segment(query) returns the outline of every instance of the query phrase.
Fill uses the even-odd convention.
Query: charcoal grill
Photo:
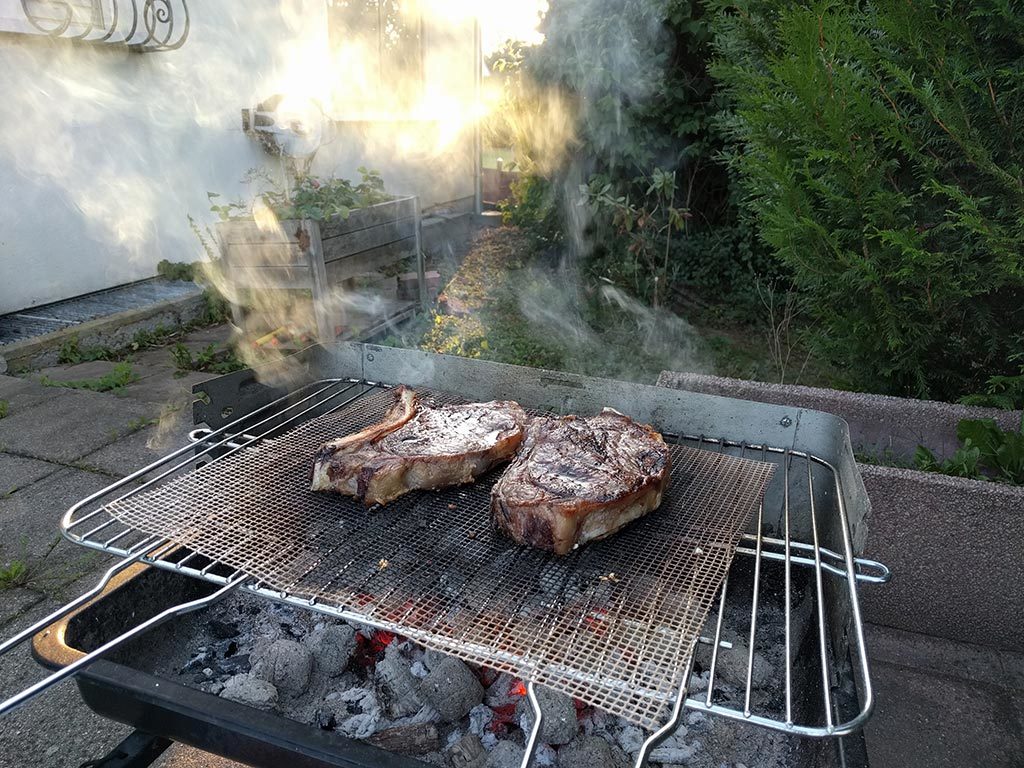
[[[544,683],[653,730],[638,758],[639,765],[689,708],[807,737],[840,737],[855,732],[870,716],[873,701],[856,591],[858,582],[885,582],[885,566],[853,557],[863,538],[867,500],[855,466],[845,424],[827,414],[356,343],[314,348],[262,375],[280,385],[257,384],[245,371],[205,383],[195,420],[210,427],[193,433],[194,442],[72,507],[61,524],[72,542],[123,557],[93,591],[0,646],[5,651],[98,593],[109,579],[138,561],[215,584],[214,592],[166,610],[0,705],[3,712],[88,664],[94,656],[174,615],[204,607],[235,589],[403,634],[432,647],[525,677],[535,717],[525,760],[529,760],[541,723],[534,685]],[[662,509],[612,539],[559,559],[504,542],[486,526],[487,478],[468,488],[412,495],[370,516],[352,503],[302,491],[309,454],[322,440],[373,423],[388,405],[390,385],[400,382],[427,391],[439,402],[513,397],[534,412],[592,413],[607,405],[656,425],[674,446],[673,490]],[[786,613],[785,697],[776,711],[755,711],[750,704],[762,566],[771,561],[782,565]],[[715,675],[728,591],[728,568],[735,552],[754,559],[746,689],[742,704],[718,700]],[[807,686],[793,676],[790,631],[791,583],[794,569],[808,569],[814,583],[819,684]],[[695,644],[701,639],[711,645],[710,683],[701,697],[686,697]],[[822,721],[801,722],[798,703],[817,695]],[[713,632],[698,637],[717,592],[718,610]],[[843,688],[859,691],[853,710],[837,701]]]

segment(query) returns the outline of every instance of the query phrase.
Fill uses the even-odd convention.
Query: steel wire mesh
[[[690,652],[731,563],[739,539],[773,472],[773,464],[673,445],[672,481],[660,508],[604,541],[592,543],[561,558],[516,545],[490,528],[489,493],[500,467],[471,485],[434,492],[413,492],[382,508],[368,510],[351,498],[308,491],[313,452],[321,443],[378,422],[393,399],[390,392],[379,389],[334,412],[324,414],[147,491],[109,503],[108,512],[128,526],[171,539],[203,555],[243,571],[276,591],[360,614],[425,645],[535,681],[651,729],[664,716],[680,684]],[[438,403],[464,402],[461,398],[437,392],[424,394]]]

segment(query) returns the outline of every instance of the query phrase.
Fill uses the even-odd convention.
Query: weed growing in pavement
[[[4,418],[9,414],[10,406],[9,401],[5,400],[0,400],[0,419]]]
[[[40,555],[33,555],[28,552],[27,538],[22,538],[18,546],[18,553],[14,556],[3,554],[3,544],[0,544],[0,562],[4,563],[0,568],[0,591],[22,587],[37,591],[54,598],[60,597],[64,588],[90,571],[95,565],[97,554],[89,551],[71,559],[65,551],[60,559],[59,571],[54,570],[58,563],[49,559],[63,539],[57,535],[50,542],[46,550]]]
[[[224,374],[247,368],[246,364],[237,359],[233,348],[218,349],[216,344],[211,343],[193,355],[192,351],[182,343],[178,342],[169,350],[177,370],[175,375],[179,377],[193,371],[206,372]]]
[[[58,353],[58,362],[62,364],[75,364],[100,360],[110,360],[117,359],[118,353],[114,350],[105,346],[82,348],[77,334],[73,334],[61,343]]]
[[[0,591],[22,586],[26,585],[28,582],[30,571],[28,564],[24,561],[20,560],[13,560],[6,565],[0,568]]]
[[[42,386],[80,389],[97,392],[119,391],[139,378],[129,363],[125,362],[116,363],[110,372],[101,377],[90,379],[63,381],[56,381],[46,376],[42,377],[41,382]]]
[[[137,432],[149,426],[158,424],[160,419],[140,417],[129,421],[127,425],[127,429],[129,434]]]

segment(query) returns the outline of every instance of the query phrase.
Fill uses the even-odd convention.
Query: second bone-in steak
[[[367,505],[384,504],[414,489],[430,489],[468,483],[494,466],[511,458],[522,441],[526,414],[516,402],[504,401],[435,407],[421,402],[419,396],[409,388],[402,386],[395,389],[395,402],[382,421],[360,432],[327,443],[316,453],[311,490],[332,490],[362,499]]]
[[[603,538],[659,506],[669,481],[670,453],[659,432],[611,409],[591,418],[533,418],[517,458],[492,489],[491,510],[493,524],[516,541],[562,555],[587,541]]]

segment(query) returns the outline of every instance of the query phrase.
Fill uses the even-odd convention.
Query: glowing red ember
[[[382,657],[384,650],[398,637],[393,633],[382,630],[376,630],[368,637],[358,632],[356,636],[356,648],[353,654],[354,659],[360,666],[367,667],[374,666]]]

